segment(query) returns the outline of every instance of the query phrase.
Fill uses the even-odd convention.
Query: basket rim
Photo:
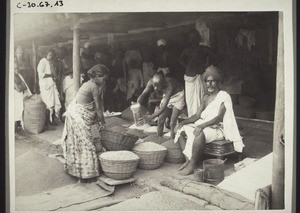
[[[140,138],[132,134],[126,132],[126,133],[119,132],[109,129],[105,128],[99,131],[107,131],[108,132],[120,134],[126,136],[128,136],[138,139]]]
[[[147,154],[147,153],[151,154],[154,153],[167,152],[168,151],[167,147],[165,150],[154,150],[150,151],[142,150],[137,150],[133,148],[132,151],[134,152],[138,152]]]
[[[140,160],[140,157],[139,157],[136,159],[123,160],[119,160],[109,159],[110,160],[100,157],[102,156],[99,156],[99,160],[110,161],[110,162],[119,163],[131,162],[135,162]]]

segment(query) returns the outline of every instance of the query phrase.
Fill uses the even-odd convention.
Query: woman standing
[[[62,146],[64,153],[64,157],[66,161],[65,166],[66,171],[71,175],[79,178],[79,182],[83,179],[87,179],[99,176],[99,164],[94,143],[95,136],[93,136],[93,127],[99,130],[100,128],[99,124],[104,127],[105,123],[103,112],[103,101],[102,96],[104,83],[108,78],[108,69],[104,66],[99,64],[91,68],[87,73],[91,77],[89,81],[83,84],[77,93],[75,99],[70,104],[67,110],[66,115],[65,125],[62,138],[63,142]]]
[[[39,80],[40,92],[43,101],[46,105],[47,109],[47,125],[50,123],[56,125],[60,124],[60,113],[61,105],[59,97],[59,93],[56,84],[57,77],[57,73],[54,64],[54,51],[51,50],[47,52],[46,58],[41,59],[39,63],[37,68]]]

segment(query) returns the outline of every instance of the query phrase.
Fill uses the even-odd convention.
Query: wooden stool
[[[219,140],[217,141],[213,141],[211,142],[206,144],[204,150],[204,154],[216,157],[223,160],[225,157],[226,156],[236,153],[234,149],[233,143],[232,141],[224,140]]]

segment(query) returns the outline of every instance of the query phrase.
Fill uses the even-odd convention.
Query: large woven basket
[[[145,170],[153,170],[159,168],[163,163],[167,153],[167,149],[158,151],[143,151],[137,150],[133,148],[133,150],[132,151],[140,157],[140,162],[139,160],[138,168]]]
[[[137,155],[137,159],[123,160],[112,160],[104,159],[100,154],[99,158],[102,169],[106,176],[117,180],[121,180],[126,179],[131,177],[136,170],[139,161],[139,157]]]
[[[126,133],[121,133],[114,131],[106,129],[102,130],[101,131],[101,141],[104,148],[109,151],[126,150],[131,150],[135,144],[135,143],[139,138],[130,134]]]

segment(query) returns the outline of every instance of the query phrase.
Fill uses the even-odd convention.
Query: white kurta
[[[40,61],[37,68],[39,79],[39,83],[41,95],[43,101],[46,105],[47,109],[51,110],[50,111],[50,121],[52,121],[52,115],[54,112],[58,118],[59,116],[60,110],[61,108],[61,104],[59,98],[59,94],[55,83],[53,79],[51,78],[44,78],[45,74],[52,74],[50,66],[50,62],[45,58],[44,58],[40,60]]]

